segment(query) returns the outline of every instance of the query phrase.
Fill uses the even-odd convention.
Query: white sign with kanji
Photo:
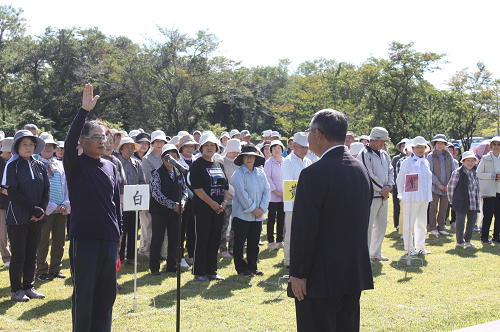
[[[148,183],[143,185],[125,185],[124,190],[123,211],[128,211],[149,210],[149,206],[150,194],[149,187]]]

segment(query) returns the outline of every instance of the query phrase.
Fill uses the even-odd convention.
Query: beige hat
[[[304,132],[297,132],[299,133],[295,133],[293,138],[293,142],[305,147],[308,147],[308,143],[307,134]]]
[[[165,134],[162,130],[156,130],[151,133],[151,141],[149,142],[153,143],[156,140],[162,140],[166,142],[167,143],[169,142]]]
[[[58,143],[53,139],[53,135],[50,134],[46,132],[42,132],[39,137],[43,140],[44,140],[45,144],[54,144],[56,147],[57,148],[59,147]]]
[[[11,148],[14,138],[12,137],[6,137],[3,141],[2,146],[0,151],[5,152],[11,152]]]
[[[390,138],[388,132],[385,128],[379,127],[374,127],[371,131],[370,136],[370,140],[379,140],[377,139],[384,140],[390,140]]]
[[[398,144],[397,142],[396,149],[401,152],[402,152],[400,148],[402,143],[406,144],[406,142],[410,139],[406,138],[403,138]]]
[[[351,143],[349,151],[352,156],[357,155],[358,155],[363,148],[364,148],[364,144],[359,142],[353,142],[355,143]]]
[[[129,143],[134,144],[135,148],[134,152],[139,150],[140,149],[140,145],[134,142],[134,140],[130,137],[125,137],[121,139],[119,146],[118,146],[116,151],[119,152],[120,152],[121,147],[125,144]]]
[[[241,153],[241,149],[240,140],[236,139],[231,139],[229,140],[228,140],[225,148],[224,153],[237,152]]]
[[[352,136],[354,139],[354,133],[351,131],[347,131],[346,134],[346,136]]]
[[[364,140],[368,140],[369,142],[370,138],[368,135],[361,135],[358,139],[358,141]]]
[[[473,158],[477,160],[478,162],[479,160],[473,151],[467,151],[462,155],[461,162],[463,163],[465,159]]]
[[[195,141],[193,136],[189,134],[182,136],[179,141],[179,145],[180,145],[179,149],[182,149],[183,146],[189,144],[195,145],[195,149],[197,149],[199,144]]]

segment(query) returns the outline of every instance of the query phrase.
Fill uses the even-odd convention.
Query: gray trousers
[[[429,226],[430,230],[445,231],[445,223],[448,205],[448,200],[447,195],[439,195],[433,192],[432,195],[433,200],[431,203],[429,215]],[[439,205],[439,213],[438,210],[438,203]]]
[[[466,213],[456,212],[456,239],[457,243],[470,242],[472,237],[475,224],[477,217],[477,211],[469,211]],[[467,216],[467,224],[465,228],[465,220]],[[465,229],[465,235],[464,232],[464,227]]]

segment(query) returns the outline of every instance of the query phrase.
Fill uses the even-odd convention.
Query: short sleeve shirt
[[[222,162],[218,160],[208,161],[202,158],[199,158],[194,161],[190,169],[190,181],[192,189],[203,189],[209,197],[219,204],[221,204],[224,199],[224,190],[229,190],[228,182]],[[193,206],[195,214],[200,213],[210,213],[213,211],[211,207],[195,194],[193,198]]]

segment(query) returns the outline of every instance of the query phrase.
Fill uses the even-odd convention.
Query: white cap
[[[130,131],[128,136],[131,137],[137,136],[137,135],[141,133],[139,130],[134,130]]]
[[[179,131],[177,135],[177,136],[182,137],[186,135],[191,135],[186,131]]]
[[[299,133],[295,133],[293,139],[294,144],[296,143],[302,146],[308,147],[308,145],[307,134],[304,132],[297,132]]]
[[[279,132],[275,131],[272,131],[270,135],[270,137],[276,137],[280,138],[280,136]]]
[[[261,136],[266,137],[270,137],[272,132],[272,130],[266,130],[262,132]]]
[[[363,148],[364,148],[364,144],[360,142],[355,142],[351,143],[349,151],[352,156],[357,155],[358,155]]]
[[[231,139],[232,137],[238,134],[240,134],[240,133],[237,129],[233,129],[234,130],[231,130],[230,135]]]

